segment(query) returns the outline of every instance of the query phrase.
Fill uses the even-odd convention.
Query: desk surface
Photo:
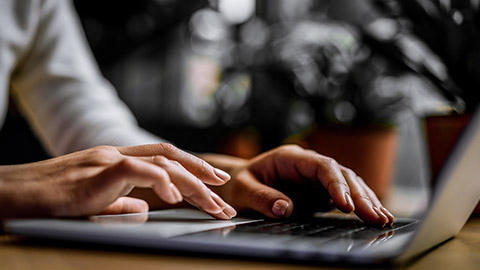
[[[273,269],[277,270],[288,269],[329,269],[327,267],[304,265],[283,264],[272,262],[232,259],[212,258],[214,257],[204,258],[192,256],[168,255],[160,251],[155,253],[151,252],[147,253],[134,250],[130,252],[126,249],[121,250],[92,248],[87,245],[75,246],[61,246],[46,242],[35,242],[23,240],[15,237],[2,235],[0,239],[0,268],[13,270],[22,269],[44,269],[53,270],[60,269],[64,270],[75,269],[83,270],[92,269],[138,270],[161,269],[192,269],[199,270],[206,269],[210,270],[221,269]],[[480,217],[473,217],[469,221],[457,237],[447,242],[405,267],[405,269],[477,269],[480,265]]]

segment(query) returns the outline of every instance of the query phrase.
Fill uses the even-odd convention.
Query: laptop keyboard
[[[320,218],[315,218],[317,219],[301,221],[303,220],[266,220],[256,223],[237,226],[234,231],[236,233],[240,233],[272,235],[279,235],[290,236],[294,238],[301,237],[336,238],[346,237],[356,239],[367,239],[389,233],[412,224],[411,222],[396,222],[390,227],[380,228],[370,226],[360,220],[352,219],[342,219]]]

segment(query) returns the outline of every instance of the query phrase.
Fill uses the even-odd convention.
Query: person
[[[5,0],[0,2],[0,120],[4,120],[8,93],[21,110],[46,148],[55,158],[29,164],[0,166],[0,218],[85,216],[103,213],[130,213],[147,211],[155,200],[161,204],[157,207],[168,207],[185,201],[218,219],[230,219],[240,211],[254,210],[270,218],[286,218],[292,215],[294,203],[289,196],[274,187],[278,184],[295,184],[307,192],[310,186],[321,184],[328,195],[308,197],[306,208],[331,203],[343,212],[354,212],[368,223],[384,226],[393,222],[394,217],[381,203],[364,181],[351,170],[340,165],[332,159],[294,145],[281,146],[249,160],[215,154],[193,155],[185,152],[140,128],[131,113],[115,94],[113,88],[100,74],[88,49],[71,3],[64,0]]]

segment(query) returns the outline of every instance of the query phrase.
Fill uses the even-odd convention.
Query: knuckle
[[[134,158],[126,157],[119,161],[117,165],[117,169],[124,171],[129,171],[135,168],[136,166],[136,161]]]
[[[199,201],[207,197],[207,196],[210,192],[210,190],[197,178],[191,178],[191,183],[184,188],[182,192],[185,196],[197,201]]]
[[[119,158],[121,158],[121,154],[117,151],[115,147],[107,146],[97,146],[99,147],[95,147],[88,150],[88,157],[87,157],[91,162],[103,164],[106,163],[114,162],[118,161]]]
[[[160,142],[159,147],[163,153],[168,154],[168,153],[172,153],[178,150],[177,149],[177,148],[171,144],[169,143],[161,143]]]
[[[159,181],[160,181],[164,183],[171,183],[169,175],[166,170],[162,169],[164,168],[159,168],[159,169],[155,171]]]
[[[320,163],[326,168],[335,168],[339,166],[338,162],[334,159],[330,157],[327,157],[324,156],[320,157]]]
[[[356,192],[352,192],[351,197],[352,195],[352,199],[357,200],[365,200],[370,201],[370,198],[366,193],[362,192],[354,191]]]
[[[178,167],[183,167],[181,163],[175,160],[170,160],[170,163],[175,166]]]
[[[213,168],[210,164],[203,160],[199,159],[198,164],[200,170],[206,172],[212,172],[213,174]]]
[[[330,195],[339,194],[340,194],[350,189],[347,183],[343,181],[339,181],[335,180],[333,181],[329,181],[326,187],[325,187],[327,191]]]
[[[196,202],[201,204],[201,202],[205,201],[208,197],[209,192],[207,192],[206,187],[199,186],[195,186],[195,187],[184,190],[182,192],[184,196],[191,199]]]
[[[168,164],[168,160],[169,161],[166,157],[159,155],[157,155],[152,157],[153,162],[155,162],[155,163],[160,165],[164,165]]]
[[[338,187],[338,183],[333,181],[331,181],[327,184],[326,188],[327,192],[331,195],[338,191],[339,190]]]
[[[358,179],[358,178],[356,174],[352,169],[346,168],[345,171],[347,175],[353,179],[353,180]]]
[[[205,194],[210,193],[210,191],[207,187],[199,178],[195,177],[193,179],[193,183],[197,190],[198,191]]]
[[[281,151],[288,152],[295,152],[304,151],[304,149],[298,145],[292,144],[287,144],[289,145],[284,145],[279,148]]]
[[[183,168],[182,164],[179,162],[175,160],[168,159],[167,157],[163,156],[155,156],[154,158],[154,162],[162,167],[166,169],[172,169],[177,170]]]

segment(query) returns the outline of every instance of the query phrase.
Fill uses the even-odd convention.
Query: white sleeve
[[[27,57],[21,62],[11,82],[12,94],[42,142],[52,154],[59,155],[100,145],[110,145],[125,146],[161,142],[161,139],[139,128],[132,114],[125,105],[121,102],[113,88],[102,76],[88,48],[77,17],[70,1],[60,0],[43,0],[40,12],[38,27]]]

